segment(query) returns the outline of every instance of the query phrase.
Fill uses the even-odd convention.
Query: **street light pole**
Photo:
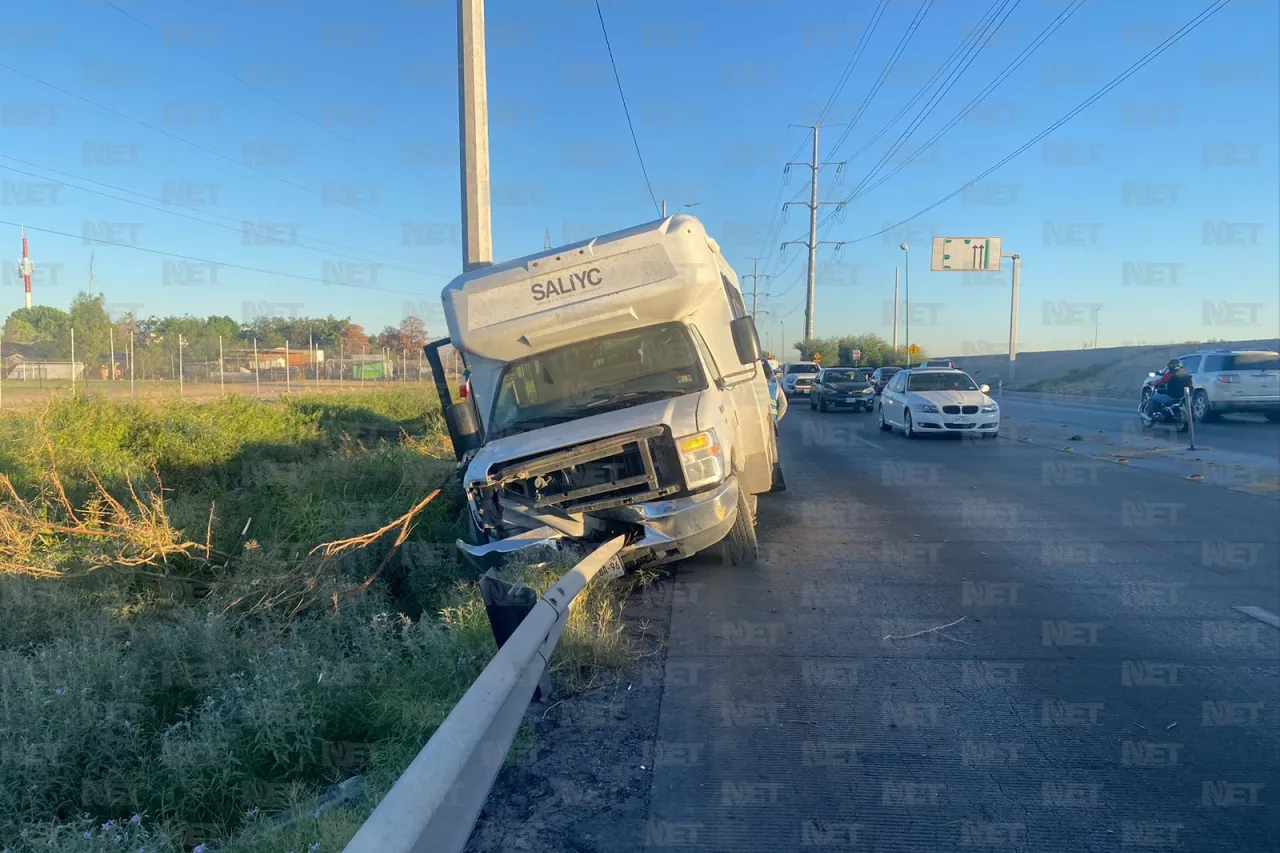
[[[910,321],[909,273],[909,246],[905,242],[899,245],[904,254],[903,276],[905,305],[905,340],[907,353],[906,364],[907,369],[911,367],[911,348],[912,344],[909,325]]]

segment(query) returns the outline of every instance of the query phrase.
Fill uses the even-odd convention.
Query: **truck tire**
[[[733,525],[720,545],[723,563],[738,566],[755,564],[759,557],[759,549],[756,531],[755,504],[754,495],[750,498],[740,490],[738,499],[737,516]]]

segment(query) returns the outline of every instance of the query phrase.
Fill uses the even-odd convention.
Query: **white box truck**
[[[424,348],[436,378],[467,501],[471,540],[457,546],[482,568],[497,565],[510,552],[559,540],[590,542],[627,536],[619,561],[627,568],[671,562],[722,543],[722,556],[738,565],[756,560],[756,495],[785,488],[756,328],[745,307],[736,275],[700,222],[692,216],[679,215],[462,274],[442,291],[449,336]],[[437,351],[449,343],[459,352],[469,373],[466,399],[452,401]]]

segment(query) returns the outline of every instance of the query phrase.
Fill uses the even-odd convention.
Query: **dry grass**
[[[453,467],[438,411],[410,393],[359,396],[134,405],[92,400],[59,400],[35,415],[0,416],[0,845],[15,853],[130,850],[176,853],[213,841],[223,853],[338,852],[453,707],[495,650],[474,577],[454,559],[460,496],[448,483]],[[627,583],[594,584],[575,601],[553,667],[560,689],[583,689],[628,658],[616,604]],[[270,814],[304,803],[327,784],[364,774],[372,798],[283,828],[270,822]],[[551,562],[527,566],[527,583],[541,591],[575,559],[564,553]]]

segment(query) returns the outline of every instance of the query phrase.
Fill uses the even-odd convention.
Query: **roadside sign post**
[[[1020,255],[1016,253],[1003,253],[1002,237],[934,237],[932,245],[931,272],[1001,272],[1001,259],[1006,258],[1012,259],[1009,354],[1009,377],[1011,384],[1016,381],[1017,330],[1020,276]]]
[[[1195,424],[1194,411],[1192,405],[1192,393],[1189,387],[1184,390],[1184,397],[1185,415],[1188,421],[1190,443],[1188,449],[1193,451],[1197,450],[1195,439]]]

